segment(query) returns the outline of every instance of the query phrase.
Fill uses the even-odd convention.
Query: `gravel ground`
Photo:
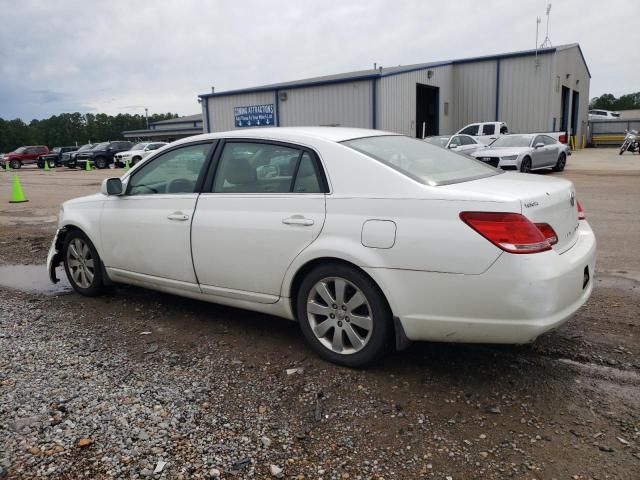
[[[592,299],[564,327],[522,347],[420,343],[393,355],[368,370],[347,370],[321,361],[306,346],[296,324],[281,319],[131,287],[118,287],[112,294],[88,300],[70,292],[39,293],[0,288],[0,478],[25,479],[178,478],[433,479],[639,479],[640,464],[640,278],[637,274],[638,255],[623,248],[637,232],[633,225],[617,237],[618,224],[631,223],[640,197],[636,177],[572,175],[581,199],[606,248]],[[29,221],[42,212],[36,200],[13,229],[0,228],[0,264],[42,264],[55,224]],[[7,222],[11,211],[2,205],[0,215]]]

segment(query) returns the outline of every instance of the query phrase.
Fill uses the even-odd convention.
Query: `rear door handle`
[[[185,221],[189,219],[189,215],[187,215],[181,212],[175,212],[171,214],[166,217],[170,220],[177,221]]]
[[[293,215],[293,216],[283,219],[282,222],[284,224],[291,225],[310,226],[314,224],[314,220],[313,219],[305,218],[304,216],[300,215]]]

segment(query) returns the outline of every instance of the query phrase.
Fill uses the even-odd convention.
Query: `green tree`
[[[613,94],[608,93],[604,94],[599,97],[595,97],[591,99],[589,106],[590,109],[617,110],[640,109],[640,92],[622,95],[620,98],[616,98]]]

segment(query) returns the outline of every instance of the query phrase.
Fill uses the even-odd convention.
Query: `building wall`
[[[588,112],[590,79],[586,68],[577,47],[572,47],[557,51],[554,60],[555,61],[553,75],[551,81],[551,116],[557,118],[556,122],[559,130],[561,114],[561,86],[565,86],[580,93],[580,102],[578,114],[577,132],[574,132],[580,140],[587,132]],[[572,111],[571,100],[569,107],[570,116]],[[569,118],[569,126],[571,126],[571,115]]]
[[[286,92],[287,100],[279,102],[279,126],[334,126],[368,128],[372,128],[372,92],[370,79],[369,80],[310,87],[279,90],[279,93]]]
[[[550,96],[551,88],[551,81],[554,59],[554,54],[544,54],[538,56],[538,65],[536,66],[536,56],[531,56],[501,59],[500,64],[499,119],[507,123],[511,132],[543,132],[552,130]]]
[[[495,118],[496,94],[497,60],[459,64],[453,66],[453,94],[452,98],[453,128],[452,133],[471,123],[499,120]]]
[[[627,110],[621,110],[619,111],[620,115],[620,118],[625,119],[640,119],[640,109],[631,109]]]
[[[208,97],[206,100],[208,103],[210,127],[208,131],[205,124],[205,131],[218,132],[233,130],[235,129],[235,119],[234,108],[242,106],[270,104],[275,104],[275,92],[269,91],[267,92],[251,93],[223,96]],[[204,120],[206,124],[206,109],[203,107]],[[203,105],[205,101],[203,98]]]
[[[445,66],[437,67],[385,77],[377,80],[377,105],[376,128],[383,130],[414,136],[416,131],[416,83],[439,87],[439,135],[452,133],[453,125],[452,108],[452,65]],[[449,110],[445,116],[444,102],[449,103]],[[433,72],[432,77],[428,78],[429,69]]]

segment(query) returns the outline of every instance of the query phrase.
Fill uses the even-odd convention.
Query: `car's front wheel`
[[[9,163],[11,169],[20,169],[22,165],[22,162],[19,160],[11,160]]]
[[[559,172],[563,171],[566,165],[566,157],[565,153],[561,153],[558,159],[556,164],[553,168],[553,171]]]
[[[78,230],[71,230],[66,236],[64,240],[63,253],[64,265],[68,280],[74,289],[79,293],[85,296],[95,296],[101,293],[104,288],[104,283],[102,273],[102,265],[98,253],[89,238],[82,232]]]
[[[137,156],[135,157],[133,157],[132,162],[132,166],[137,164],[141,159],[141,157]]]
[[[525,157],[522,161],[521,163],[520,170],[522,173],[530,173],[531,171],[532,164],[531,159],[530,157]]]
[[[314,269],[305,277],[300,286],[296,300],[298,318],[303,332],[307,340],[318,354],[329,361],[350,367],[360,367],[370,363],[382,356],[389,348],[392,335],[392,317],[390,309],[382,293],[372,280],[362,272],[350,266],[339,264],[327,264]]]
[[[94,161],[95,164],[98,169],[103,169],[107,168],[108,164],[107,159],[103,157],[97,157]]]

